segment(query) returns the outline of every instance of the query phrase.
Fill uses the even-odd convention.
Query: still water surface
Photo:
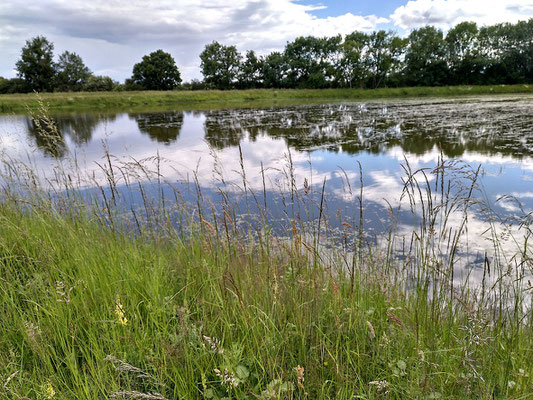
[[[276,219],[288,215],[312,222],[318,217],[317,206],[324,180],[326,193],[327,223],[342,230],[344,220],[354,226],[359,224],[359,202],[361,179],[363,184],[364,227],[367,237],[377,237],[392,227],[399,233],[413,231],[423,211],[418,208],[414,213],[404,189],[408,170],[419,171],[417,181],[427,190],[428,185],[434,191],[432,199],[436,201],[444,188],[435,169],[442,158],[448,161],[447,178],[454,176],[449,193],[468,195],[472,177],[480,167],[476,188],[471,195],[480,203],[472,206],[466,227],[468,236],[464,250],[465,264],[474,268],[485,261],[485,253],[492,248],[491,236],[486,233],[490,222],[497,228],[510,255],[520,242],[521,231],[508,225],[509,220],[526,218],[533,208],[533,96],[510,96],[476,98],[354,102],[295,106],[184,112],[180,111],[58,114],[53,118],[60,134],[51,139],[42,136],[31,117],[24,115],[0,115],[0,147],[6,158],[27,160],[43,176],[53,176],[59,164],[69,171],[75,159],[76,168],[92,178],[81,185],[106,184],[105,174],[98,165],[106,162],[105,151],[111,153],[113,162],[123,166],[139,163],[159,172],[169,182],[179,186],[180,192],[192,202],[198,191],[191,188],[191,182],[197,181],[204,196],[220,202],[222,192],[241,196],[238,205],[253,213],[254,194],[272,208],[279,208],[269,218]],[[288,194],[292,191],[314,199],[309,209],[294,208],[295,200]],[[448,225],[460,224],[464,216],[459,206],[449,217]],[[243,167],[247,187],[243,183]],[[139,181],[148,179],[139,174]],[[129,202],[139,201],[132,196]]]

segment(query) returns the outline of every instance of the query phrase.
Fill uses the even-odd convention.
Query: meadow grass
[[[196,232],[186,239],[177,236],[156,240],[150,236],[114,232],[83,215],[63,215],[47,210],[25,212],[5,202],[0,209],[1,326],[0,347],[1,394],[5,398],[97,399],[114,397],[183,399],[208,398],[321,398],[325,399],[378,398],[403,399],[407,398],[526,399],[532,390],[532,317],[515,319],[505,314],[493,319],[493,312],[461,299],[432,299],[423,284],[406,293],[403,283],[396,283],[380,257],[370,255],[366,262],[372,269],[358,274],[354,284],[345,274],[331,273],[329,266],[314,262],[291,243],[280,244],[275,251],[235,242],[229,248],[212,234]]]
[[[340,100],[362,100],[386,98],[469,96],[488,94],[506,94],[533,93],[533,85],[520,84],[516,85],[456,86],[434,87],[419,87],[364,89],[262,89],[222,91],[218,90],[200,91],[178,91],[98,92],[42,93],[40,95],[50,108],[64,110],[139,108],[167,106],[171,105],[178,109],[185,110],[203,108],[250,107],[293,104],[305,102],[313,102]],[[0,112],[24,112],[28,109],[39,109],[39,101],[34,94],[11,94],[9,95],[0,95]]]
[[[124,178],[126,188],[120,189],[117,176],[129,174],[125,165],[114,164],[108,153],[100,166],[108,183],[91,182],[97,186],[93,199],[83,192],[84,185],[73,184],[76,170],[57,168],[53,179],[41,180],[32,167],[7,158],[2,161],[0,215],[0,397],[8,399],[246,399],[529,399],[533,390],[533,320],[526,287],[531,260],[529,225],[524,224],[525,245],[511,258],[484,264],[487,277],[479,288],[454,283],[454,254],[468,220],[466,209],[472,202],[471,194],[479,171],[470,172],[466,191],[433,193],[424,183],[425,171],[412,171],[406,164],[405,195],[411,204],[424,209],[410,239],[405,259],[393,254],[394,238],[392,231],[382,247],[364,239],[362,224],[345,223],[347,246],[343,249],[323,249],[328,230],[323,218],[324,183],[315,187],[296,187],[290,163],[286,172],[289,191],[286,196],[302,202],[313,191],[319,212],[308,232],[296,217],[285,235],[274,235],[266,205],[260,208],[262,193],[255,193],[246,183],[246,171],[242,170],[242,189],[250,202],[256,201],[263,221],[259,226],[238,226],[239,209],[223,191],[222,211],[180,201],[162,197],[145,198],[145,213],[136,212],[131,222],[114,205],[125,190],[138,190],[147,197],[146,183]],[[465,215],[457,227],[440,226],[435,222],[456,210]],[[444,172],[451,167],[443,160],[434,171],[437,186],[451,187]],[[363,222],[364,189],[362,178],[354,206]],[[439,240],[452,243],[448,254],[440,256]],[[139,162],[131,176],[151,175]],[[156,169],[153,179],[159,194],[163,179]]]

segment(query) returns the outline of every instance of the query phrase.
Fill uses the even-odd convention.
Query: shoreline
[[[522,84],[516,85],[468,86],[420,87],[365,89],[259,89],[222,91],[218,90],[200,91],[167,91],[113,92],[82,92],[29,94],[14,94],[0,95],[0,114],[38,109],[43,102],[49,110],[81,111],[90,110],[98,111],[114,108],[172,107],[181,110],[190,110],[212,108],[254,107],[284,105],[295,105],[315,102],[332,101],[388,99],[439,98],[489,95],[522,94],[533,94],[533,85]]]

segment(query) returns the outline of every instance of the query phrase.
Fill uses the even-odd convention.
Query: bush
[[[19,78],[6,79],[0,76],[0,94],[26,93],[31,92],[29,85],[23,79]]]
[[[107,76],[95,76],[93,75],[88,78],[87,82],[84,87],[85,91],[93,92],[98,91],[111,91],[119,84],[111,78]]]

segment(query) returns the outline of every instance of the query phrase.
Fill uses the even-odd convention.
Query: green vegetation
[[[59,55],[58,61],[54,63],[54,44],[43,36],[37,36],[27,41],[21,52],[21,58],[16,64],[17,78],[7,79],[0,77],[0,94],[7,94],[37,92],[68,92],[91,91],[109,91],[119,88],[119,83],[106,76],[95,76],[85,64],[78,54],[66,51]],[[131,83],[120,88],[137,88],[142,87]]]
[[[222,91],[213,90],[207,91],[162,91],[71,93],[43,93],[39,97],[32,94],[22,94],[0,95],[0,112],[25,112],[28,108],[35,109],[39,107],[39,99],[43,100],[51,109],[72,110],[95,109],[128,109],[171,106],[175,109],[186,109],[237,107],[252,107],[277,105],[300,104],[308,102],[376,99],[418,97],[471,96],[489,94],[506,94],[533,93],[533,85],[495,85],[491,86],[422,87],[369,89],[282,89],[278,90],[266,89]]]
[[[308,185],[297,189],[288,164],[286,188],[303,213],[306,207],[319,207],[319,216],[310,227],[298,219],[288,222],[287,235],[275,236],[268,219],[272,211],[261,205],[263,194],[248,190],[243,166],[243,195],[259,208],[260,225],[239,224],[239,208],[222,186],[221,213],[213,205],[201,206],[201,187],[197,187],[198,204],[185,203],[175,188],[175,202],[162,194],[163,177],[140,162],[112,164],[113,157],[107,155],[107,164],[99,165],[106,185],[100,187],[95,174],[84,176],[61,161],[48,181],[17,159],[2,162],[2,195],[0,213],[0,397],[19,399],[87,399],[110,398],[143,399],[304,399],[527,399],[533,388],[533,320],[526,286],[531,267],[530,218],[520,222],[526,244],[511,257],[485,261],[483,282],[473,287],[453,280],[458,243],[468,223],[468,208],[479,203],[473,197],[478,171],[460,171],[456,162],[441,161],[429,180],[424,171],[406,172],[404,194],[413,208],[421,204],[420,224],[414,226],[402,259],[396,257],[393,230],[382,247],[366,241],[362,226],[343,222],[345,247],[327,250],[321,244],[328,238],[328,226],[322,221],[324,191]],[[143,198],[144,209],[120,210],[120,200],[137,190]],[[353,207],[363,222],[364,190],[362,184]],[[446,223],[450,215],[458,211],[461,216],[456,227]],[[87,182],[97,186],[93,194],[80,190]],[[494,251],[499,252],[498,232],[492,232]],[[158,195],[148,198],[148,185],[156,185]],[[431,187],[449,188],[446,193],[432,195]],[[444,256],[439,243],[452,243]],[[148,182],[135,181],[140,175],[148,178]],[[156,166],[162,161],[151,157]]]
[[[27,41],[21,52],[21,59],[17,62],[16,66],[19,76],[24,82],[27,88],[25,91],[49,91],[54,87],[53,82],[55,74],[55,67],[53,61],[53,53],[54,45],[43,36],[39,36]]]
[[[216,42],[207,45],[200,55],[201,63],[201,69],[204,76],[204,83],[209,87],[225,90],[232,88],[239,72],[240,62],[240,55],[235,46],[224,46]]]
[[[87,84],[92,75],[89,69],[85,65],[79,55],[66,51],[59,56],[59,60],[56,66],[56,83],[55,88],[59,91],[73,91],[90,90]]]
[[[341,88],[370,88],[424,86],[506,84],[533,84],[533,18],[529,20],[479,27],[473,22],[461,22],[445,34],[431,25],[413,30],[405,39],[390,31],[382,30],[370,33],[356,31],[346,36],[322,37],[299,37],[287,43],[283,52],[276,51],[259,58],[252,49],[243,56],[235,46],[221,44],[216,41],[206,45],[200,55],[203,82],[195,80],[183,84],[182,88],[194,90],[201,89],[220,89],[288,88],[295,89]],[[97,85],[86,85],[88,71],[79,56],[72,58],[72,53],[64,53],[57,66],[53,61],[53,44],[43,37],[35,37],[27,42],[17,63],[18,77],[8,80],[0,77],[0,93],[10,93],[35,91],[129,90],[170,90],[182,81],[172,55],[159,50],[143,57],[143,61],[134,66],[133,75],[122,84],[105,77],[112,82],[111,89]],[[61,64],[70,57],[73,72],[77,71],[76,76],[85,76],[82,80],[65,79]]]
[[[369,256],[367,263],[372,270],[358,276],[354,286],[346,276],[331,274],[328,265],[310,262],[309,255],[299,255],[296,240],[275,248],[240,244],[231,236],[229,246],[214,234],[195,232],[188,240],[174,235],[167,238],[116,233],[82,215],[62,215],[43,209],[25,212],[4,202],[0,210],[0,289],[2,334],[0,338],[0,395],[5,398],[64,399],[134,398],[135,392],[162,394],[144,399],[235,398],[289,399],[294,398],[351,399],[355,394],[361,398],[418,399],[422,398],[487,399],[526,399],[533,389],[532,344],[533,333],[530,316],[518,322],[505,314],[493,319],[493,312],[464,301],[431,300],[427,288],[420,284],[409,292],[393,278],[393,271],[378,267],[383,261],[377,253]]]
[[[479,27],[474,22],[461,22],[445,34],[439,29],[429,26],[413,30],[407,38],[400,37],[392,31],[354,32],[346,36],[322,37],[306,36],[287,43],[283,52],[274,52],[259,58],[249,52],[244,59],[234,46],[225,46],[215,42],[208,44],[200,55],[205,88],[227,89],[232,88],[244,89],[260,87],[271,88],[376,88],[385,87],[502,84],[533,83],[533,19],[512,24],[508,23]],[[255,79],[249,79],[251,71]]]
[[[132,79],[133,84],[145,90],[172,90],[181,83],[181,77],[174,60],[170,54],[161,50],[157,50],[144,57],[141,62],[134,65]]]

